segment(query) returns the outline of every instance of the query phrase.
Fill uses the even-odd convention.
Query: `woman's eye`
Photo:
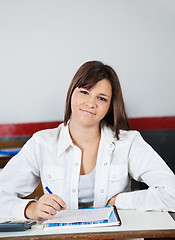
[[[107,102],[107,99],[103,97],[98,97],[99,100]]]
[[[85,95],[89,93],[88,92],[84,90],[82,90],[79,92]]]

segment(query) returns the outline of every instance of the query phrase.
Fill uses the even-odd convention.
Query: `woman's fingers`
[[[29,203],[26,207],[25,212],[25,216],[28,218],[37,220],[46,219],[51,219],[56,213],[56,211],[60,211],[62,209],[66,209],[66,203],[58,196],[54,194],[45,194],[36,202],[37,201],[29,202]]]
[[[56,214],[56,210],[52,207],[48,205],[45,205],[45,204],[41,207],[41,211],[45,212],[46,213],[51,215],[55,215]]]
[[[39,202],[43,204],[47,205],[58,211],[60,211],[62,209],[66,209],[66,203],[58,196],[54,194],[45,194],[39,199],[38,203]]]
[[[45,219],[49,220],[53,218],[53,215],[49,214],[45,212],[43,212],[41,211],[37,216],[36,220],[40,220]]]
[[[66,209],[66,203],[58,196],[54,194],[52,194],[52,199],[59,205],[57,207],[59,208],[57,209],[58,208],[55,209],[59,211],[61,209]],[[55,204],[54,205],[55,207]]]

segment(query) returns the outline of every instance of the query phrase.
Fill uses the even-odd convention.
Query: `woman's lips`
[[[80,109],[81,111],[86,113],[90,115],[96,115],[96,114],[90,111],[82,109]]]

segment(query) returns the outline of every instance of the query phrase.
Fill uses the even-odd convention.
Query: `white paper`
[[[43,224],[54,223],[64,223],[83,222],[90,222],[104,220],[109,219],[110,214],[113,209],[112,207],[105,207],[103,208],[86,209],[70,210],[62,210],[58,212],[57,213],[53,218],[54,219],[44,221]]]

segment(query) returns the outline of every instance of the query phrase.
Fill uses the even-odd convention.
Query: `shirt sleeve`
[[[3,169],[0,174],[0,206],[1,204],[0,212],[0,216],[8,218],[8,217],[24,219],[25,218],[24,213],[25,208],[28,203],[32,199],[21,199],[28,195],[33,192],[33,191],[39,183],[40,180],[39,175],[39,169],[35,154],[35,150],[36,144],[35,145],[33,136],[24,146],[19,153],[12,158],[6,165]]]
[[[158,211],[175,211],[175,176],[174,174],[160,156],[155,152],[151,146],[144,141],[140,134],[137,134],[132,143],[130,149],[128,157],[129,159],[129,173],[135,180],[139,181],[144,182],[148,185],[148,189],[144,190],[140,190],[131,192],[121,193],[117,195],[115,204],[118,208],[125,209],[153,210]]]

